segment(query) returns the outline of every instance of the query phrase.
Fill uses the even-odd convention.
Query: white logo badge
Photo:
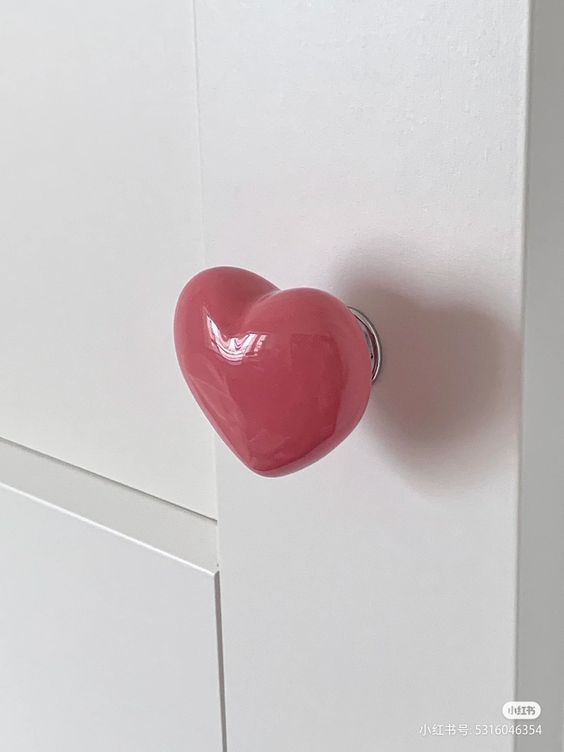
[[[537,702],[529,701],[511,701],[505,703],[502,711],[505,718],[512,720],[532,720],[538,718],[541,713],[541,707]]]

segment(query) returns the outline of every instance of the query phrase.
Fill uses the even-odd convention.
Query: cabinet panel
[[[222,752],[222,734],[215,575],[177,558],[135,542],[5,486],[0,486],[0,723],[3,747],[11,752],[162,752]]]
[[[561,396],[564,379],[564,297],[561,290],[564,277],[564,125],[564,47],[562,43],[564,24],[564,4],[555,0],[532,3],[530,52],[531,57],[528,150],[528,189],[526,206],[525,313],[525,333],[523,367],[523,431],[520,511],[519,570],[518,697],[534,698],[542,706],[542,740],[516,739],[516,752],[547,752],[564,749],[564,501],[564,464],[561,457],[564,444],[564,401]]]
[[[295,475],[273,480],[252,476],[223,448],[218,455],[219,523],[225,641],[227,729],[230,752],[338,752],[342,750],[404,752],[435,741],[419,738],[422,724],[497,723],[514,690],[521,290],[528,2],[405,0],[267,3],[228,0],[220,3],[197,2],[207,263],[247,266],[281,286],[311,285],[325,288],[364,311],[381,331],[385,364],[360,427],[323,461]],[[510,750],[511,738],[491,736],[473,744],[481,752]],[[474,743],[461,736],[448,740],[449,750],[465,750]]]
[[[0,127],[0,182],[2,265],[0,280],[0,436],[211,516],[215,516],[210,431],[187,393],[177,368],[172,339],[172,321],[175,302],[184,280],[202,267],[200,181],[195,92],[194,33],[191,4],[174,0],[161,4],[123,0],[103,0],[94,4],[16,0],[2,4],[0,31],[0,97],[3,103]]]

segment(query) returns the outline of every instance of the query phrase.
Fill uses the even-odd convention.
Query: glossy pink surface
[[[188,385],[205,414],[225,442],[248,467],[261,475],[278,476],[298,470],[318,460],[334,448],[353,430],[365,411],[371,388],[371,364],[367,346],[358,322],[343,303],[328,293],[308,288],[280,290],[258,275],[239,268],[219,267],[203,271],[188,282],[181,294],[176,309],[174,331],[176,348],[181,369]]]

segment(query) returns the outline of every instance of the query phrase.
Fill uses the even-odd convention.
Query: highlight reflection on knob
[[[299,470],[324,456],[345,439],[361,419],[368,401],[372,382],[378,374],[382,360],[378,335],[369,320],[359,311],[351,309],[329,293],[310,288],[279,289],[265,279],[249,271],[231,267],[218,267],[203,271],[190,280],[181,293],[176,309],[174,325],[175,345],[181,370],[191,391],[210,422],[224,441],[251,470],[264,476],[279,476]]]

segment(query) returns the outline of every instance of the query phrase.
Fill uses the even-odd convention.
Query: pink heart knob
[[[180,295],[175,313],[174,336],[179,363],[186,382],[204,413],[224,441],[250,469],[263,476],[279,476],[296,471],[323,457],[347,437],[362,417],[381,361],[380,346],[374,329],[361,313],[348,308],[338,299],[326,292],[308,288],[280,290],[265,279],[247,270],[229,267],[218,267],[203,271],[190,280]]]

